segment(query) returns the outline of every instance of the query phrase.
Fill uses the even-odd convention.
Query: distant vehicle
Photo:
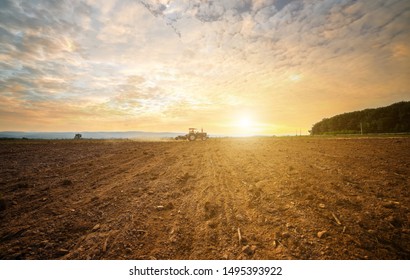
[[[206,140],[208,137],[206,132],[203,132],[203,130],[201,127],[201,132],[200,132],[195,128],[189,128],[189,133],[185,136],[187,137],[189,141],[194,141],[198,139],[199,140]]]
[[[189,128],[189,133],[183,136],[182,135],[180,136],[175,137],[175,140],[187,140],[192,141],[199,140],[203,140],[203,141],[208,139],[208,136],[206,132],[203,132],[203,130],[201,127],[201,131],[199,131],[195,128]]]
[[[81,139],[82,137],[82,135],[80,134],[75,134],[74,139],[77,140]]]

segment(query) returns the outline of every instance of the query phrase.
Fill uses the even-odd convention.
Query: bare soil
[[[0,141],[0,259],[410,259],[409,195],[410,171],[410,138],[332,138],[291,137],[283,138],[210,139],[206,141],[188,142],[86,141]]]

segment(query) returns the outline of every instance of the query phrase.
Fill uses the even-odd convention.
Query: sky
[[[300,133],[307,134],[314,123],[340,113],[384,106],[397,102],[410,100],[410,1],[406,0],[216,0],[212,1],[166,0],[87,0],[83,1],[69,0],[26,1],[0,0],[0,131],[118,131],[185,132],[190,127],[204,128],[209,134],[252,135],[280,135]]]

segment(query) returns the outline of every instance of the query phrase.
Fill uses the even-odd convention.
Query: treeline
[[[365,133],[403,133],[410,132],[410,102],[406,102],[402,102],[396,103],[389,106],[340,114],[330,118],[326,118],[319,122],[313,125],[312,130],[309,132],[313,135],[330,134],[360,134],[362,130]]]

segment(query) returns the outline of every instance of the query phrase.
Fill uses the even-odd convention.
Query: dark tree
[[[369,109],[341,114],[330,118],[326,118],[319,122],[313,125],[311,132],[312,135],[330,134],[357,134],[361,133],[361,125],[364,133],[403,133],[410,132],[410,101],[396,103],[386,107],[382,107],[374,109]]]

